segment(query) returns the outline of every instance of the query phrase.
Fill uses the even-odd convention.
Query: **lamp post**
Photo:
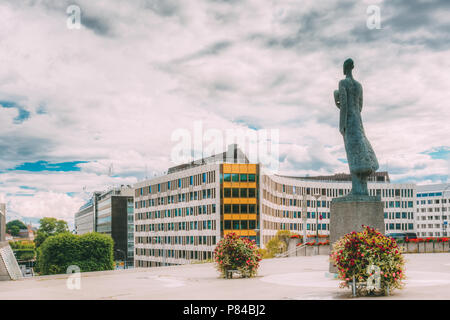
[[[321,196],[321,194],[315,194],[313,195],[316,200],[316,245],[317,245],[319,241],[318,226],[318,200]]]

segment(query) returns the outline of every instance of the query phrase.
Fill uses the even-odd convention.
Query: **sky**
[[[332,94],[342,77],[342,62],[350,57],[355,61],[354,77],[362,84],[364,91],[363,121],[365,130],[380,163],[380,170],[388,170],[392,181],[425,184],[448,182],[450,167],[449,103],[450,99],[450,2],[446,0],[296,1],[274,0],[147,0],[125,1],[3,0],[0,4],[0,137],[0,202],[7,202],[8,220],[16,218],[35,223],[41,217],[49,216],[64,219],[72,226],[74,214],[92,192],[119,185],[131,185],[147,177],[160,174],[178,162],[173,155],[177,145],[176,132],[191,136],[191,149],[199,151],[194,129],[201,124],[200,144],[207,145],[204,132],[217,132],[225,136],[230,129],[253,133],[271,130],[278,131],[277,173],[289,175],[322,175],[348,171],[343,141],[338,129],[339,113]],[[80,9],[79,19],[67,8],[72,4]],[[227,142],[216,144],[218,152],[225,150]]]

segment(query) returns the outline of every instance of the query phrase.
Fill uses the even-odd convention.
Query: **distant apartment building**
[[[129,263],[133,263],[134,259],[134,212],[133,189],[130,187],[117,187],[104,192],[94,192],[91,198],[87,203],[83,205],[75,215],[75,230],[76,234],[82,234],[93,231],[110,235],[114,241],[114,254],[115,260],[125,260]]]
[[[134,184],[135,194],[135,267],[148,267],[189,263],[193,260],[206,260],[212,258],[216,243],[226,234],[232,232],[256,241],[258,245],[264,248],[268,241],[280,230],[288,230],[301,234],[329,234],[330,203],[332,198],[345,195],[352,189],[349,175],[341,174],[333,176],[296,178],[276,175],[267,172],[256,163],[249,163],[247,158],[236,145],[231,145],[227,152],[168,169],[167,174]],[[397,232],[414,231],[415,195],[415,184],[390,184],[388,173],[377,173],[371,177],[368,186],[371,195],[378,195],[383,202],[386,225],[386,232]]]
[[[422,185],[417,186],[416,211],[416,223],[418,236],[423,237],[445,237],[449,236],[449,231],[448,226],[450,218],[450,183],[446,184]]]

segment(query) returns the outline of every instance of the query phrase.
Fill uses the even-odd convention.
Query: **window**
[[[242,204],[240,205],[241,211],[241,213],[248,213],[248,205],[246,204]]]
[[[256,205],[252,204],[249,204],[248,207],[248,213],[254,214],[255,212],[256,214]]]
[[[206,181],[206,173],[202,173],[202,182],[205,183]]]
[[[251,182],[255,182],[256,180],[256,175],[254,174],[249,174],[248,177],[248,181]]]
[[[247,198],[247,188],[241,188],[240,191],[240,197],[243,198]]]
[[[224,188],[224,197],[227,198],[231,197],[231,188]]]
[[[248,181],[247,176],[247,174],[240,174],[240,181],[243,182],[247,182]]]
[[[239,189],[237,188],[232,188],[232,197],[234,198],[238,198],[239,196]]]
[[[193,185],[193,176],[190,176],[190,185]]]
[[[233,172],[232,177],[232,182],[239,182],[239,174],[234,174]]]
[[[248,191],[248,197],[251,198],[255,198],[256,196],[256,189],[254,188],[249,188]]]
[[[245,230],[248,229],[248,221],[246,220],[241,220],[241,229]]]
[[[224,213],[231,213],[231,205],[229,204],[225,204],[224,207]]]
[[[254,220],[249,220],[249,229],[256,229],[256,221]]]
[[[232,213],[239,213],[239,204],[233,204],[232,207]]]
[[[231,228],[231,220],[224,220],[224,229],[226,230],[230,230]]]
[[[231,174],[227,173],[225,174],[224,175],[224,181],[229,182],[231,181]]]
[[[240,221],[238,220],[233,220],[232,222],[233,226],[233,230],[239,230],[240,228]]]

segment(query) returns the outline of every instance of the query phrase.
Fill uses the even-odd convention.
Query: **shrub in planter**
[[[215,249],[215,260],[218,269],[225,278],[228,270],[238,270],[243,277],[251,277],[256,275],[260,259],[261,261],[261,256],[254,241],[250,241],[248,238],[240,237],[234,233],[229,233],[222,239],[218,243]]]
[[[363,226],[363,232],[353,232],[346,235],[336,242],[333,246],[330,257],[331,262],[338,268],[338,278],[342,280],[340,287],[350,287],[353,277],[355,277],[356,282],[363,284],[372,283],[374,279],[376,284],[374,287],[359,286],[358,294],[377,294],[384,293],[388,286],[390,291],[402,288],[404,276],[404,259],[402,255],[401,250],[394,239],[385,236],[374,229],[367,226]],[[379,282],[375,280],[379,278]]]

